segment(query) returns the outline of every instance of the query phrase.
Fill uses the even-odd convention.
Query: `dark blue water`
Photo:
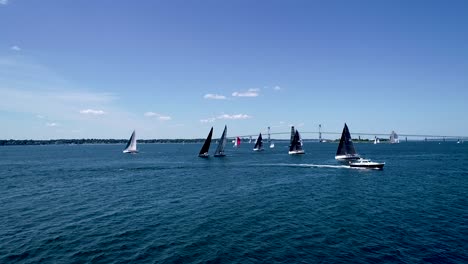
[[[123,145],[2,146],[0,162],[0,263],[33,263],[40,262],[71,263],[93,262],[112,263],[142,262],[159,263],[227,263],[330,263],[466,263],[468,259],[468,144],[415,142],[396,144],[356,144],[357,150],[366,157],[387,163],[383,171],[350,169],[336,163],[334,156],[337,144],[305,143],[305,156],[289,156],[285,145],[277,144],[275,149],[254,154],[245,143],[237,150],[228,148],[228,157],[204,159],[196,157],[201,144],[153,144],[139,145],[141,153],[136,155],[122,154]]]

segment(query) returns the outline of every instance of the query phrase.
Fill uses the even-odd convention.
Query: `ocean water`
[[[383,171],[351,169],[337,163],[333,158],[338,144],[305,143],[306,154],[302,156],[288,156],[286,144],[277,143],[275,148],[259,153],[252,153],[253,145],[243,144],[240,149],[227,148],[228,157],[203,159],[196,157],[201,144],[139,144],[140,154],[121,154],[124,145],[1,146],[0,172],[0,263],[226,263],[468,263],[468,144],[411,142],[398,144],[356,144],[357,149],[364,157],[387,162]]]

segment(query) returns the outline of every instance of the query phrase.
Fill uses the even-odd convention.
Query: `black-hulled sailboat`
[[[135,131],[135,129],[131,135],[131,136],[126,145],[125,150],[124,148],[123,153],[129,153],[133,154],[138,152],[137,149],[137,144]]]
[[[346,123],[345,123],[339,144],[335,158],[337,160],[341,160],[345,161],[361,159],[359,153],[358,155],[354,147],[350,133]]]
[[[291,129],[291,137],[290,141],[289,152],[288,153],[292,155],[299,154],[305,154],[305,152],[302,147],[302,140],[298,131],[294,129],[294,126],[292,126]]]
[[[225,155],[224,151],[227,141],[226,135],[227,133],[227,127],[226,124],[222,134],[221,139],[220,137],[219,143],[215,152],[214,157],[224,157]]]
[[[262,134],[260,133],[256,141],[255,145],[253,149],[253,151],[262,151],[264,150],[263,145],[263,143]]]
[[[211,129],[200,151],[198,156],[200,157],[207,158],[209,157],[209,153],[208,152],[210,147],[212,136],[213,131],[213,127],[211,127]]]

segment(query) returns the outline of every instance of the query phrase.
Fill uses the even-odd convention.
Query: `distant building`
[[[399,143],[398,135],[397,135],[395,131],[392,131],[391,135],[390,136],[390,143],[392,144]]]

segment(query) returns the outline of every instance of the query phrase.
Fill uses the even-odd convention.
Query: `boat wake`
[[[318,164],[296,164],[280,163],[276,163],[274,164],[263,164],[266,166],[271,166],[290,167],[296,167],[315,168],[325,168],[344,169],[362,169],[360,168],[353,168],[348,165],[338,165]]]

